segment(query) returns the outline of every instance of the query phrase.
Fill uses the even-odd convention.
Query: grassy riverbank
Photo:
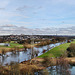
[[[31,74],[40,70],[46,69],[48,66],[54,66],[57,65],[58,60],[60,64],[63,63],[65,65],[66,61],[68,61],[68,63],[72,63],[72,64],[75,63],[75,57],[74,58],[72,57],[72,58],[68,58],[66,57],[66,58],[61,58],[61,61],[60,61],[60,58],[53,58],[52,60],[51,58],[48,58],[47,62],[43,57],[45,57],[45,56],[49,56],[49,57],[59,57],[60,55],[63,54],[65,50],[66,51],[67,48],[68,48],[71,43],[65,43],[65,44],[62,44],[60,46],[58,46],[50,50],[50,51],[47,52],[48,52],[43,54],[43,55],[39,56],[40,58],[38,58],[37,57],[27,61],[22,62],[17,65],[17,64],[12,66],[11,64],[10,66],[5,66],[4,68],[5,68],[5,73],[6,71],[9,71],[7,72],[8,75],[8,72],[12,72],[13,71],[13,74],[14,72],[20,71],[18,72],[19,73],[19,72],[23,72],[24,74],[29,73]],[[75,43],[75,41],[73,41],[72,43]],[[12,67],[13,67],[13,70],[12,70]],[[42,58],[41,58],[42,57]],[[64,61],[63,60],[64,60]],[[62,62],[61,62],[62,61]],[[60,62],[61,62],[61,63]],[[65,62],[65,63],[64,63]],[[66,64],[67,65],[67,64]],[[7,70],[6,70],[7,69]]]
[[[26,48],[30,48],[35,46],[36,45],[38,44],[30,45],[32,44],[21,44],[14,42],[16,41],[11,41],[10,43],[9,42],[4,42],[7,43],[9,43],[9,44],[11,46],[0,46],[0,52],[1,54],[3,49],[5,53],[8,52],[10,52],[11,50],[15,50],[13,51],[17,50],[21,51],[24,47],[25,45]]]
[[[24,48],[22,44],[14,43],[16,42],[12,41],[8,44],[10,44],[10,46],[0,46],[0,52],[1,54],[3,49],[5,51],[3,52],[8,52],[12,50],[10,49],[17,50],[14,48],[22,49],[20,48]],[[7,43],[9,42],[4,42]]]
[[[23,48],[23,45],[21,44],[16,43],[13,41],[12,40],[9,44],[11,45],[9,46],[0,46],[1,47],[8,48],[12,48],[16,47]],[[4,42],[7,43],[9,42]]]
[[[64,54],[66,50],[70,45],[71,43],[75,43],[75,39],[73,42],[69,43],[62,44],[56,47],[55,47],[49,51],[37,57],[42,58],[43,58],[47,56],[50,57],[59,57]]]

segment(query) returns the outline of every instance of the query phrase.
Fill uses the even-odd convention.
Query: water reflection
[[[56,44],[51,44],[41,47],[38,48],[34,47],[33,52],[34,53],[32,57],[31,56],[31,49],[27,49],[27,51],[22,51],[18,52],[20,51],[12,52],[8,52],[4,55],[6,56],[1,57],[3,56],[0,56],[2,65],[9,64],[13,61],[15,62],[19,62],[19,63],[23,61],[28,60],[32,58],[40,55],[43,54],[43,50],[46,50],[46,52],[53,48],[53,47],[58,46],[63,43],[55,43]],[[64,43],[66,42],[62,42]]]
[[[49,67],[46,69],[36,72],[35,73],[34,75],[75,75],[75,66],[68,66],[70,67],[66,69],[66,68],[63,70],[60,69],[60,66],[52,66],[50,67]],[[62,68],[62,67],[61,66],[61,68]]]

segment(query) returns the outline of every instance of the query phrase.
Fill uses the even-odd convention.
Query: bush
[[[70,47],[67,48],[68,57],[74,57],[75,55],[75,44],[73,43],[71,43]]]

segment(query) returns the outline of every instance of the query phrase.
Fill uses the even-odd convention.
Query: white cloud
[[[15,25],[3,25],[1,26],[0,27],[0,34],[4,34],[2,35],[9,34],[22,34],[31,35],[33,33],[35,35],[40,35],[38,34],[43,35],[41,34],[46,35],[57,35],[55,34],[60,35],[71,35],[71,34],[75,35],[75,25],[74,27],[62,28],[53,28],[55,27],[47,28],[39,28],[41,29],[37,28],[33,29],[22,27],[24,26],[19,27]]]

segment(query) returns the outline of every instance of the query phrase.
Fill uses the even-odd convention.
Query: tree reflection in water
[[[68,63],[68,61],[61,57],[62,58],[59,58],[56,62],[56,66],[51,66],[41,71],[35,73],[35,75],[71,75],[70,66]]]

